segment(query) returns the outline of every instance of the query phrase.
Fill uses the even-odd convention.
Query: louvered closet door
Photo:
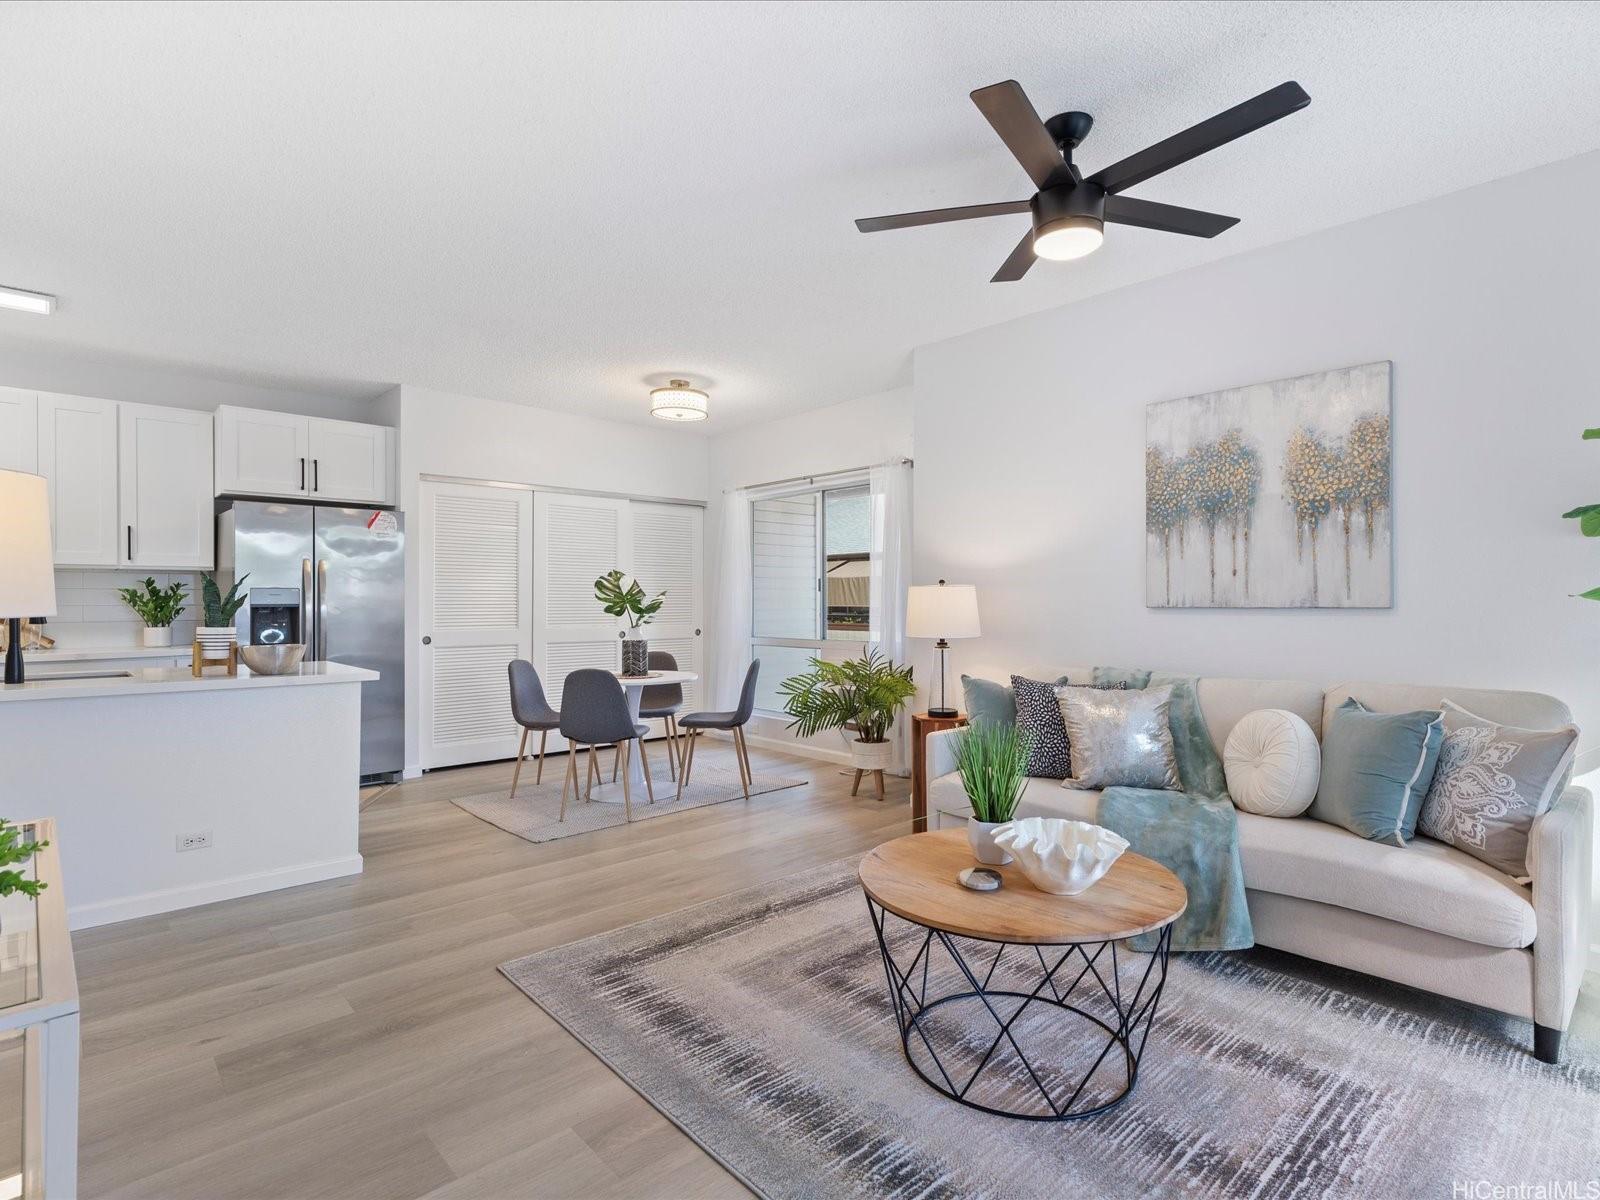
[[[574,670],[591,667],[615,671],[620,668],[620,621],[605,614],[595,597],[594,580],[614,568],[628,569],[630,513],[626,500],[540,492],[534,495],[534,551],[533,660],[540,673],[551,705],[559,710],[566,676]],[[550,746],[561,744],[552,734]]]
[[[424,644],[421,648],[421,760],[425,768],[509,758],[516,754],[519,730],[511,715],[506,664],[513,659],[531,657],[532,594],[530,554],[533,502],[531,492],[514,489],[422,481],[419,497],[418,548],[421,570],[420,613]]]
[[[695,506],[633,502],[631,506],[632,528],[632,574],[639,578],[649,595],[665,589],[668,594],[663,608],[645,631],[651,649],[672,652],[680,669],[703,674],[703,583],[702,576],[703,510]],[[703,683],[684,684],[685,703],[683,713],[705,708]]]

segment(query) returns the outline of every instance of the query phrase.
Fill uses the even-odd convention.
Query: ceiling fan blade
[[[1104,205],[1104,221],[1205,238],[1213,237],[1238,223],[1238,218],[1123,196],[1107,196]]]
[[[1284,83],[1105,168],[1088,177],[1089,181],[1100,185],[1110,194],[1121,192],[1159,174],[1295,112],[1309,104],[1310,97],[1297,82]]]
[[[1014,79],[972,91],[971,98],[1040,190],[1070,182],[1073,178],[1058,148],[1020,85]]]
[[[1015,201],[905,213],[871,218],[857,219],[855,223],[860,232],[870,232],[904,228],[993,216],[1027,213],[1031,205],[1028,200]]]
[[[1036,260],[1032,245],[1034,233],[1031,227],[992,278],[990,282],[1007,282],[1020,280],[1028,271]]]

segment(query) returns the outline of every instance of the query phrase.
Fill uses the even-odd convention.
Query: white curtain
[[[869,640],[883,654],[902,666],[905,661],[905,640],[907,589],[911,567],[911,466],[901,460],[870,468],[871,569],[869,585],[870,622]],[[908,708],[895,723],[896,773],[905,774],[909,761],[910,720]]]
[[[737,706],[750,658],[750,639],[752,627],[751,560],[752,533],[750,496],[747,490],[734,490],[724,495],[718,543],[717,585],[713,598],[713,617],[711,626],[709,702],[713,708],[732,709]]]

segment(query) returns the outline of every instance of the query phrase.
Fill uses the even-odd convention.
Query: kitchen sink
[[[46,674],[30,673],[27,678],[29,682],[67,681],[78,680],[132,678],[132,672],[127,670],[82,670],[84,671],[54,672]]]

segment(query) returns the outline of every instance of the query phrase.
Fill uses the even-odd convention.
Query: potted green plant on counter
[[[0,817],[0,934],[25,929],[32,923],[31,903],[47,885],[17,869],[19,864],[26,864],[36,852],[50,843],[25,840],[22,828]]]
[[[222,593],[214,574],[208,572],[202,576],[202,597],[204,624],[196,629],[195,636],[208,658],[222,657],[228,653],[228,647],[237,641],[234,620],[239,609],[244,605],[246,596],[240,592],[248,577],[248,573],[234,582],[226,594]]]
[[[1016,725],[980,720],[957,734],[955,753],[957,767],[972,810],[967,826],[969,844],[978,862],[990,865],[1002,865],[1012,861],[1011,855],[993,841],[993,834],[996,828],[1011,821],[1027,784],[1028,738]]]
[[[615,569],[595,580],[595,595],[608,615],[627,619],[632,636],[622,635],[622,674],[629,677],[642,677],[648,675],[648,642],[639,635],[639,630],[651,622],[663,606],[667,594],[664,590],[648,600],[642,585],[635,579],[623,587],[623,571]]]
[[[787,727],[803,738],[831,728],[844,732],[853,767],[859,771],[880,771],[891,767],[895,749],[888,735],[898,714],[915,694],[911,666],[899,666],[875,650],[865,650],[860,657],[836,663],[813,657],[809,671],[785,680],[780,686],[786,713],[794,718]]]
[[[187,599],[186,589],[181,582],[174,582],[164,588],[158,588],[153,577],[147,577],[140,586],[119,588],[119,596],[145,623],[141,641],[145,647],[164,647],[172,645],[172,625],[185,609],[183,602]]]

